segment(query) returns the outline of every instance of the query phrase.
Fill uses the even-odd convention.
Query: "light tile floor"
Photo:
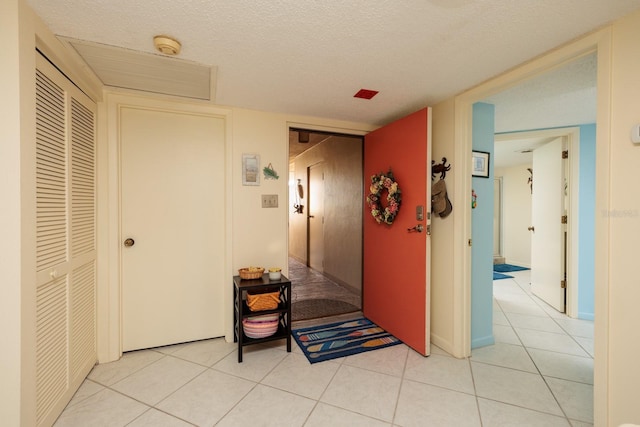
[[[217,339],[127,353],[119,361],[96,366],[54,426],[308,426],[404,426],[590,426],[593,418],[593,350],[593,322],[571,319],[558,313],[529,293],[529,271],[513,273],[514,278],[494,282],[494,314],[496,345],[475,349],[469,359],[455,359],[436,347],[432,347],[432,356],[425,358],[403,345],[311,365],[296,345],[291,354],[285,351],[284,341],[262,346],[245,347],[243,364],[237,364],[236,345]]]

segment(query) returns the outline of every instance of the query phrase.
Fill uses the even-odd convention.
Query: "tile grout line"
[[[391,420],[391,425],[395,425],[396,417],[400,399],[404,383],[405,377],[409,356],[411,349],[407,346],[404,360],[403,367],[400,377],[400,383],[394,407],[393,414]]]
[[[473,371],[473,365],[471,362],[471,357],[467,358],[472,381],[477,412],[481,427],[483,426],[482,411],[481,413],[479,402],[479,398],[476,386],[476,382],[475,377]]]
[[[303,426],[306,425],[309,419],[314,412],[318,406],[318,404],[323,403],[321,400],[329,387],[335,378],[336,378],[337,374],[342,366],[344,359],[338,365],[338,367],[333,374],[320,394],[316,400],[316,402],[304,421]],[[303,354],[302,356],[306,358]],[[339,408],[344,410],[344,408]],[[297,346],[297,341],[296,344]],[[329,405],[332,406],[334,405]]]
[[[155,407],[151,407],[141,414],[126,424],[125,423],[125,427],[130,425],[142,417],[147,413],[152,410],[155,410],[165,414],[166,415],[184,422],[190,425],[195,427],[199,427],[198,425],[188,421],[184,419],[173,414],[169,413],[154,406]]]
[[[546,379],[540,370],[539,366],[531,355],[528,347],[524,343],[522,339],[516,330],[511,321],[506,315],[505,317],[513,331],[516,335],[521,343],[524,350],[531,361],[535,367],[538,374],[543,381],[548,390],[562,413],[570,426],[572,424],[564,409],[560,403],[557,397],[549,385]],[[532,299],[530,295],[527,294],[531,300]],[[547,314],[548,318],[552,318]]]

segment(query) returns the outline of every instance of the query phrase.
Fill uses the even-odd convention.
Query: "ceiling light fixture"
[[[164,54],[173,56],[179,54],[181,47],[181,43],[178,41],[168,36],[163,35],[159,35],[154,37],[154,44],[157,50]]]

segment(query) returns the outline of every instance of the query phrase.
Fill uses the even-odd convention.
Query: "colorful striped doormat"
[[[366,318],[357,319],[293,330],[292,335],[306,356],[310,363],[314,363],[364,352],[400,344],[399,340]]]

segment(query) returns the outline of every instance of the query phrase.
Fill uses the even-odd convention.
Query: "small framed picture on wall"
[[[243,185],[251,185],[256,186],[260,185],[260,156],[256,154],[242,154],[242,181]]]
[[[486,152],[478,151],[472,151],[472,177],[478,177],[489,178],[489,171],[490,153]]]

